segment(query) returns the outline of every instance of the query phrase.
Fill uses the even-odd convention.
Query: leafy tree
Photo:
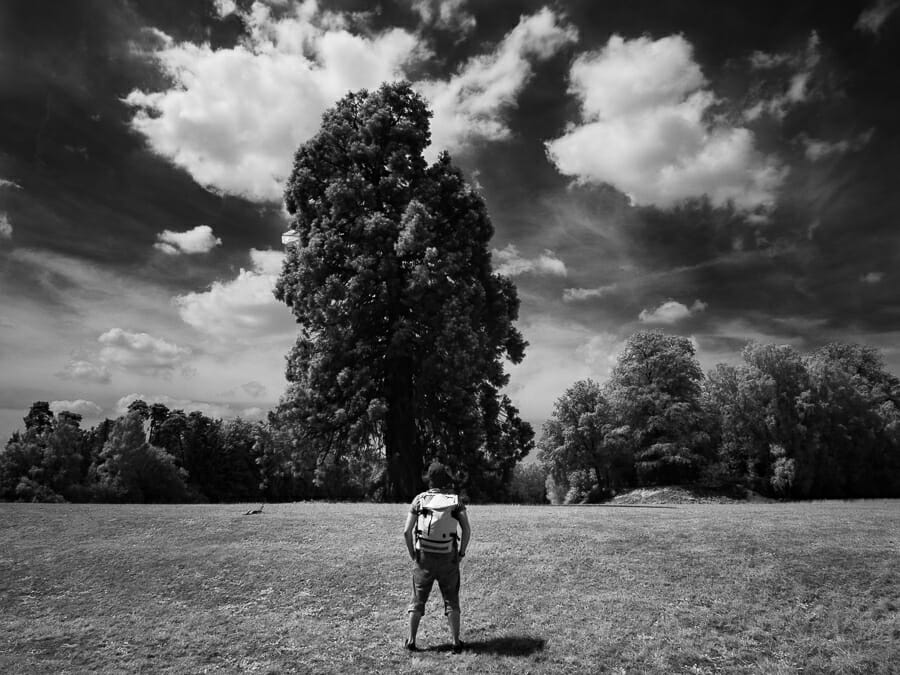
[[[26,429],[26,432],[32,431],[38,434],[50,430],[54,419],[54,415],[47,401],[36,401],[31,406],[24,420]]]
[[[539,445],[539,459],[548,474],[552,475],[555,490],[569,492],[574,486],[575,490],[565,501],[598,500],[609,495],[629,480],[633,465],[633,458],[629,455],[625,439],[626,429],[622,428],[610,404],[597,383],[589,379],[574,383],[556,402],[551,418],[544,424]]]
[[[515,468],[509,486],[509,497],[512,502],[524,504],[547,504],[546,486],[547,472],[540,463],[533,464],[518,464]]]
[[[255,463],[256,425],[240,419],[235,419],[221,424],[221,441],[216,481],[212,494],[206,493],[211,500],[235,500],[244,501],[257,498],[260,493],[260,477],[259,466]]]
[[[25,432],[14,434],[0,456],[0,498],[30,501],[44,501],[57,502],[69,499],[83,500],[87,497],[84,483],[86,469],[83,454],[86,450],[84,435],[80,427],[81,416],[64,410],[55,418],[45,402],[35,402],[24,419],[26,426]]]
[[[638,332],[630,337],[613,371],[606,393],[617,416],[628,429],[626,443],[634,454],[638,478],[645,483],[654,484],[678,483],[695,480],[710,451],[709,425],[701,398],[701,384],[703,377],[691,340],[658,332]]]
[[[711,415],[718,443],[715,460],[707,470],[706,479],[714,487],[740,486],[764,493],[769,492],[771,474],[773,437],[768,423],[770,402],[774,399],[774,381],[745,364],[736,366],[719,364],[707,375],[703,388],[704,402]],[[778,485],[782,485],[789,477],[784,473]]]
[[[43,453],[49,431],[40,432],[33,427],[22,434],[14,434],[0,454],[0,499],[32,501],[37,497],[44,496],[39,491],[40,482],[38,478],[43,458]],[[30,486],[28,494],[17,488],[24,479],[25,485]],[[55,493],[49,489],[46,494]],[[52,501],[59,501],[55,495]],[[37,501],[46,501],[39,497]]]
[[[805,497],[873,497],[897,494],[900,483],[898,456],[900,450],[893,433],[900,415],[900,381],[885,370],[880,356],[876,350],[864,346],[833,343],[819,350],[807,359],[810,386],[798,399],[799,418],[806,433],[806,453],[797,457],[795,495]]]
[[[106,500],[130,502],[169,502],[186,500],[189,495],[185,483],[185,473],[177,467],[173,458],[163,450],[147,443],[144,428],[144,418],[139,410],[118,418],[100,455],[100,463],[94,469],[98,494]]]
[[[186,422],[180,439],[183,453],[182,467],[187,471],[190,485],[209,499],[215,501],[221,500],[226,493],[226,470],[222,463],[221,444],[222,422],[208,417],[199,411],[192,411],[187,416]]]
[[[420,489],[424,463],[434,457],[444,460],[471,486],[480,477],[489,477],[488,486],[507,479],[515,464],[531,448],[531,430],[500,391],[507,381],[502,360],[521,361],[526,343],[513,325],[520,305],[511,281],[492,272],[488,246],[493,230],[482,198],[468,186],[445,152],[432,167],[421,156],[429,141],[429,112],[422,98],[403,83],[349,94],[324,115],[320,132],[297,150],[284,198],[299,242],[291,246],[275,294],[293,309],[301,331],[288,359],[285,402],[302,422],[309,450],[341,467],[343,453],[383,456],[385,498],[404,501]]]
[[[83,416],[62,410],[57,417],[53,430],[48,436],[41,463],[42,475],[42,483],[54,492],[63,496],[68,500],[85,500],[87,496],[83,483],[86,477],[86,470],[83,453],[87,450],[84,433],[79,426]]]
[[[183,410],[178,409],[166,412],[166,416],[153,426],[150,431],[153,444],[164,449],[175,458],[177,465],[184,468],[188,459],[188,449],[186,440],[188,427],[188,418]]]

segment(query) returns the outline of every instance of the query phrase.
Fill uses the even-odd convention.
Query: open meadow
[[[267,505],[261,515],[243,516],[243,505],[181,505],[177,506],[0,504],[0,673],[126,672],[385,673],[448,672],[515,673],[887,673],[900,671],[900,501],[814,503],[591,507],[469,506],[474,538],[462,567],[463,638],[470,648],[452,655],[436,587],[420,630],[418,655],[402,651],[411,570],[401,536],[405,505],[304,503]]]

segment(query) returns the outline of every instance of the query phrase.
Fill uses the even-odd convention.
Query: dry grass
[[[463,636],[472,648],[460,655],[450,654],[439,599],[430,603],[418,640],[427,651],[411,656],[401,650],[410,573],[400,533],[405,505],[324,504],[268,505],[262,515],[242,516],[247,506],[0,505],[0,673],[120,672],[397,673],[411,672],[622,673],[896,673],[900,659],[900,580],[896,570],[900,545],[900,502],[882,502],[577,508],[470,506],[474,540],[463,566]]]

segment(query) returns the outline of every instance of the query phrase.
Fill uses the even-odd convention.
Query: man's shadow
[[[478,640],[464,641],[463,653],[486,654],[501,656],[527,656],[543,650],[546,644],[546,639],[525,636],[510,635]],[[453,648],[450,644],[433,647],[433,651],[449,651]]]

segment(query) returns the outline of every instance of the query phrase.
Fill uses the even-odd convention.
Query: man
[[[452,479],[446,468],[436,460],[430,466],[426,474],[429,490],[416,496],[411,505],[404,529],[404,537],[410,557],[415,564],[413,572],[413,598],[408,608],[409,632],[404,644],[409,651],[417,651],[416,638],[418,627],[435,580],[437,581],[443,598],[445,611],[451,632],[453,653],[459,653],[464,645],[460,639],[460,613],[459,596],[460,582],[459,563],[465,556],[471,533],[465,506],[452,489]],[[461,530],[461,540],[457,534],[457,524]]]

